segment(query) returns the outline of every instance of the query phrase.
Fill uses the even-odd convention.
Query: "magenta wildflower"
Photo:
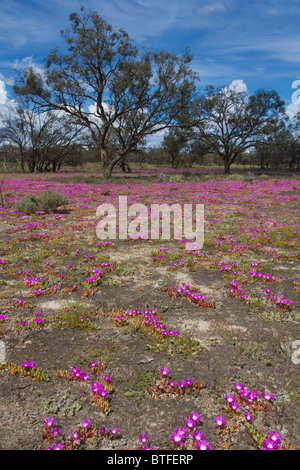
[[[215,422],[217,426],[221,426],[220,427],[226,424],[226,421],[224,417],[220,416],[216,416],[214,419]]]
[[[55,442],[54,444],[53,442],[52,449],[53,450],[60,450],[64,449],[65,445],[61,442]]]
[[[58,436],[61,432],[62,431],[61,428],[57,427],[53,427],[55,428],[50,429],[50,433],[54,436]]]
[[[160,371],[161,375],[166,376],[170,374],[170,370],[166,367],[164,367],[160,369]]]
[[[172,442],[177,445],[182,445],[188,432],[189,431],[185,428],[178,427],[174,429],[174,430],[170,435],[169,437]]]
[[[237,402],[234,402],[230,403],[230,408],[234,410],[238,410],[239,408],[239,404]]]
[[[195,442],[200,441],[201,441],[205,440],[205,436],[204,435],[201,431],[197,430],[195,430],[192,434],[192,438]]]
[[[99,431],[101,435],[104,435],[106,431],[106,429],[104,425],[102,425],[101,427],[100,425]]]
[[[25,369],[31,368],[35,366],[35,362],[33,361],[26,361],[28,362],[23,362],[21,366],[24,370]]]
[[[248,392],[246,397],[249,403],[252,403],[257,400],[258,396],[258,392],[256,390],[252,390]]]
[[[139,438],[141,442],[141,443],[145,444],[150,437],[151,436],[149,436],[145,433],[141,433],[139,434]]]
[[[201,440],[196,442],[195,446],[197,450],[211,450],[211,446],[209,442],[206,440]]]
[[[94,382],[93,384],[92,382],[91,391],[93,393],[98,393],[102,391],[103,390],[103,386],[98,382]]]
[[[96,362],[91,362],[88,364],[92,367],[95,367],[99,364]]]
[[[232,403],[236,401],[236,397],[233,395],[228,394],[224,396],[224,398],[228,403]]]
[[[81,426],[84,428],[90,428],[91,426],[91,421],[87,418],[83,418],[85,419],[81,420]]]
[[[187,385],[188,386],[193,384],[193,382],[191,378],[186,378],[185,381],[185,385]]]
[[[189,429],[192,429],[196,426],[196,422],[191,418],[189,418],[184,421],[185,426]]]
[[[251,422],[253,421],[252,415],[248,412],[247,411],[244,415],[244,416],[246,420],[246,421]]]
[[[202,419],[201,415],[200,414],[196,412],[192,412],[189,416],[189,418],[196,422]]]
[[[72,442],[76,442],[80,441],[80,436],[78,432],[74,430],[71,430],[70,434],[68,435],[70,436],[68,436],[71,441]]]
[[[44,420],[44,422],[45,426],[50,427],[57,421],[52,417],[46,417]]]
[[[282,442],[282,437],[279,433],[271,431],[270,430],[267,434],[270,438],[272,440],[275,442],[280,443]]]
[[[40,318],[37,318],[33,320],[33,321],[37,323],[41,323],[44,321]]]
[[[268,400],[272,400],[274,399],[274,395],[271,393],[266,393],[262,392],[262,398],[265,398],[263,399],[270,401]]]
[[[263,449],[266,450],[273,450],[277,448],[278,447],[278,443],[272,439],[266,439],[265,441],[264,439],[263,445]]]
[[[238,382],[237,381],[234,385],[234,389],[235,388],[238,390],[242,390],[244,389],[244,385]]]
[[[114,436],[118,434],[119,430],[119,428],[115,427],[117,428],[113,428],[109,429],[109,431],[113,436],[114,434]]]

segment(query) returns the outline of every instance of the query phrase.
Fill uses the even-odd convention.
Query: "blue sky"
[[[42,68],[42,60],[52,48],[63,43],[59,32],[70,25],[69,14],[73,11],[79,12],[81,3],[88,10],[95,10],[116,29],[124,28],[139,45],[164,49],[179,53],[188,45],[193,55],[192,68],[199,73],[202,85],[229,86],[233,81],[251,93],[259,88],[274,89],[280,94],[290,112],[300,111],[300,104],[292,104],[293,82],[300,79],[300,0],[166,0],[0,0],[0,112],[11,97],[13,70],[32,64]]]

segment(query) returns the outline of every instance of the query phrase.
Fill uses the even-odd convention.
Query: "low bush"
[[[37,196],[30,194],[21,199],[15,204],[15,208],[17,212],[22,212],[28,214],[32,214],[38,211],[42,211],[46,213],[50,213],[59,207],[68,204],[68,199],[59,191],[51,191],[49,190],[41,193]]]

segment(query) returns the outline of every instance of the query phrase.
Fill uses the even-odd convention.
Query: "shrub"
[[[44,212],[49,213],[62,206],[68,204],[68,199],[59,191],[53,191],[49,190],[42,193],[38,196],[38,200]]]
[[[17,212],[22,212],[28,214],[32,214],[39,210],[39,204],[37,199],[36,196],[32,195],[27,195],[24,197],[15,204],[15,208]]]
[[[172,174],[174,175],[170,175],[169,178],[170,182],[174,183],[178,183],[182,182],[182,175],[178,174]]]
[[[42,211],[48,213],[52,212],[59,207],[68,204],[68,199],[59,191],[52,191],[48,190],[41,193],[37,196],[31,194],[27,195],[16,203],[15,206],[16,211],[21,212],[28,214],[32,214],[38,211]]]
[[[246,179],[244,175],[238,174],[232,174],[227,176],[227,179],[231,180],[240,181],[245,181]]]

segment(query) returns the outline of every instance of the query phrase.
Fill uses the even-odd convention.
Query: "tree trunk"
[[[224,174],[229,175],[230,173],[230,160],[228,159],[224,159]]]
[[[120,165],[122,172],[127,173],[131,173],[131,170],[129,166],[124,160],[123,158],[120,163]]]
[[[112,171],[109,167],[107,160],[107,152],[105,147],[104,146],[100,146],[100,158],[102,167],[102,171],[104,178],[108,178],[107,179],[111,178],[111,171]]]
[[[107,159],[107,154],[106,149],[102,148],[101,149],[101,154],[102,170],[104,178],[109,179],[111,178],[111,175],[114,168],[116,164],[120,162],[124,157],[124,154],[117,155],[116,157],[112,159],[108,164]]]

